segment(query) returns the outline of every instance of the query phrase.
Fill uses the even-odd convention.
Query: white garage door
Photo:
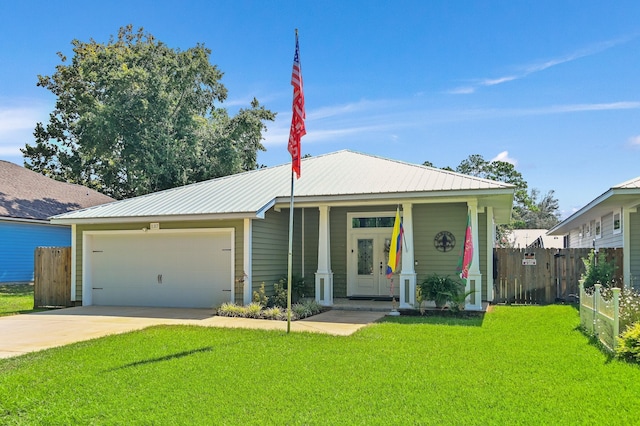
[[[95,234],[91,236],[85,255],[89,257],[90,279],[89,283],[93,305],[149,306],[168,307],[187,307],[210,308],[232,300],[233,276],[233,252],[231,231],[211,233],[177,233],[157,231],[119,234]]]

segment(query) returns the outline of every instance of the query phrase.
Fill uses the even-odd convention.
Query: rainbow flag
[[[398,208],[397,210],[394,224],[389,252],[389,258],[386,273],[387,278],[391,278],[392,275],[399,269],[401,252],[402,248],[403,229]]]

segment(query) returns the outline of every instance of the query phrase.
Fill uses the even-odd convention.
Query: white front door
[[[392,296],[391,287],[393,278],[393,293],[397,298],[399,294],[397,275],[394,274],[391,279],[386,277],[386,271],[388,259],[388,253],[391,236],[389,232],[354,232],[351,236],[351,249],[349,265],[349,273],[351,284],[349,287],[349,296]]]

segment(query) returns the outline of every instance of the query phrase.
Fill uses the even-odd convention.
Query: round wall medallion
[[[436,249],[443,252],[447,252],[451,250],[455,247],[456,242],[455,238],[451,232],[447,231],[442,231],[437,233],[434,239],[434,245]]]

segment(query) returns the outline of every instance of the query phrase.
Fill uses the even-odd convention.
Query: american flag
[[[301,158],[301,137],[305,135],[306,131],[304,122],[305,116],[303,85],[300,62],[298,36],[296,29],[296,41],[291,82],[293,89],[293,111],[288,145],[288,149],[292,157],[292,169],[296,174],[299,179],[301,172],[300,162]]]

